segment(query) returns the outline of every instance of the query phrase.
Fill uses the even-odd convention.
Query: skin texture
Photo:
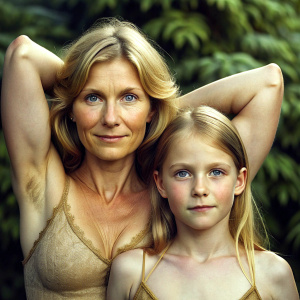
[[[158,299],[162,300],[171,299],[202,299],[206,300],[221,299],[228,300],[241,298],[252,287],[246,276],[250,277],[245,254],[241,246],[241,259],[247,275],[242,272],[236,257],[235,242],[230,234],[228,222],[235,195],[239,195],[245,188],[247,172],[245,168],[237,171],[231,156],[212,144],[203,142],[200,135],[191,136],[186,133],[186,137],[175,139],[170,147],[170,152],[163,163],[162,172],[154,171],[154,178],[158,189],[164,201],[168,201],[175,218],[177,227],[177,234],[170,247],[147,281],[147,285]],[[292,272],[286,261],[275,254],[267,251],[255,251],[256,276],[256,285],[263,300],[280,299],[299,299]],[[108,290],[108,300],[117,299],[133,299],[141,281],[142,265],[142,250],[134,250],[120,255],[113,262]],[[160,255],[146,255],[145,273],[146,277],[157,261]]]
[[[11,163],[13,189],[20,207],[20,236],[23,255],[27,256],[34,243],[52,215],[62,196],[66,178],[70,176],[70,188],[68,198],[75,224],[79,226],[94,246],[99,248],[104,257],[109,258],[115,257],[119,248],[127,244],[147,225],[151,210],[148,187],[143,184],[135,170],[134,161],[136,147],[142,139],[146,124],[151,120],[152,114],[148,98],[140,88],[140,84],[136,81],[137,73],[126,63],[116,71],[116,62],[101,63],[93,68],[88,81],[88,93],[97,94],[96,98],[90,96],[88,101],[100,101],[91,105],[84,99],[86,95],[81,93],[75,102],[70,116],[76,123],[79,135],[86,149],[86,154],[80,168],[71,174],[66,174],[61,158],[51,141],[51,129],[49,123],[49,108],[44,91],[52,91],[56,74],[64,64],[60,58],[23,35],[15,39],[8,48],[5,56],[1,94],[1,109],[4,135]],[[231,76],[197,89],[179,98],[177,103],[182,107],[206,104],[226,113],[235,114],[233,121],[243,140],[250,160],[250,176],[252,180],[269,151],[273,143],[279,119],[283,92],[283,82],[280,68],[275,63],[266,66]],[[110,141],[106,137],[112,133],[126,137]],[[99,236],[99,227],[103,230],[102,235],[109,239],[102,242]],[[132,102],[131,94],[138,95],[138,100]],[[88,209],[87,202],[92,205]]]
[[[168,199],[171,210],[176,218],[177,230],[183,230],[187,226],[188,231],[192,229],[199,230],[204,230],[217,224],[221,227],[228,228],[228,221],[235,195],[239,195],[244,189],[247,171],[244,167],[242,170],[237,171],[231,156],[219,149],[205,143],[198,137],[191,137],[175,140],[174,147],[164,163],[162,173],[154,172],[154,177],[156,184],[161,196]]]
[[[111,61],[93,64],[88,79],[83,89],[73,104],[73,121],[76,122],[79,137],[86,150],[87,156],[94,156],[101,160],[108,161],[116,161],[121,158],[128,157],[133,160],[135,151],[142,141],[144,137],[146,128],[146,123],[150,122],[152,114],[150,106],[150,101],[140,82],[139,78],[135,69],[126,59],[122,58]]]

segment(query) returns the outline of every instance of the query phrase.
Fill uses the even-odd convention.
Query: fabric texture
[[[149,287],[148,287],[146,282],[159,263],[162,259],[168,248],[168,246],[162,253],[159,259],[149,273],[145,279],[145,250],[143,253],[143,258],[142,277],[142,281],[133,299],[134,300],[159,300],[154,294]],[[240,300],[262,300],[262,299],[255,285],[253,285],[244,295]]]
[[[70,181],[68,177],[63,195],[59,204],[54,210],[51,219],[49,219],[46,226],[33,246],[29,254],[23,262],[24,268],[24,276],[27,299],[32,300],[41,300],[45,299],[49,300],[64,299],[105,299],[107,284],[112,260],[104,258],[88,239],[84,238],[84,233],[74,222],[74,218],[70,213],[70,207],[67,202]],[[131,243],[124,247],[125,250],[144,247],[146,243],[148,228],[146,228],[137,236],[132,239]]]

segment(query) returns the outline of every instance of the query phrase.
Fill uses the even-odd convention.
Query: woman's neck
[[[117,197],[139,192],[145,189],[145,187],[141,180],[138,176],[135,169],[134,160],[130,158],[115,162],[111,161],[102,161],[86,158],[85,159],[79,169],[72,173],[72,177],[76,178],[93,191],[98,194],[107,202],[111,202]]]

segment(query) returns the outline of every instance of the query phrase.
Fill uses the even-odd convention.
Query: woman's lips
[[[119,141],[123,139],[126,136],[115,136],[104,135],[100,136],[97,136],[100,140],[106,142],[110,143],[114,143]]]

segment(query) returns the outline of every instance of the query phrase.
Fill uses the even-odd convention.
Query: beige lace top
[[[70,207],[67,202],[70,180],[68,179],[59,205],[54,209],[52,217],[48,221],[46,226],[33,246],[29,254],[23,262],[24,268],[24,276],[27,299],[47,300],[56,299],[105,299],[107,283],[112,260],[102,257],[98,249],[93,246],[92,242],[86,239],[82,230],[74,224],[74,218],[70,213]],[[145,246],[151,237],[147,234],[149,228],[145,228],[136,236],[132,239],[131,243],[118,251],[120,253],[126,250],[137,248]]]

